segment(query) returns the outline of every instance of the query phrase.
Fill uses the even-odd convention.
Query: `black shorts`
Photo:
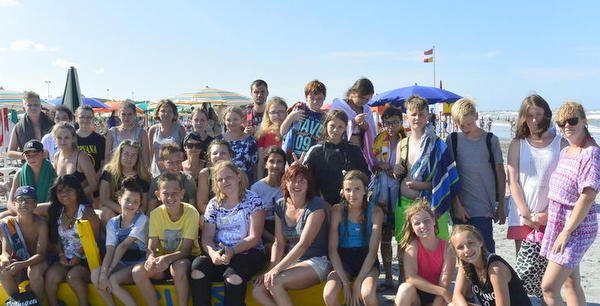
[[[274,235],[275,235],[275,220],[265,220],[264,225],[264,230],[265,230],[270,233]]]
[[[419,299],[422,305],[432,304],[434,301],[436,297],[436,295],[417,289],[417,293],[419,297]]]
[[[351,278],[355,277],[359,274],[363,264],[369,252],[369,246],[364,247],[344,248],[338,248],[338,253],[341,259],[344,270],[348,273]],[[376,259],[373,266],[379,270],[379,264],[378,259]]]

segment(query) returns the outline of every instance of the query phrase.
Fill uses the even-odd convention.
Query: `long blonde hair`
[[[439,232],[439,228],[437,219],[427,199],[423,198],[419,198],[414,201],[405,212],[405,216],[402,231],[402,238],[399,243],[399,248],[406,249],[410,243],[412,241],[417,238],[411,223],[411,218],[419,212],[422,211],[426,212],[432,218],[434,222],[435,234],[437,235]]]
[[[255,133],[255,138],[258,139],[265,134],[269,132],[274,132],[277,136],[281,137],[279,130],[279,126],[272,122],[270,117],[269,112],[272,106],[277,105],[283,106],[286,111],[288,107],[286,101],[282,98],[278,96],[270,98],[266,105],[265,110],[261,124],[259,130]]]
[[[112,158],[109,163],[105,165],[104,170],[112,175],[111,186],[111,198],[116,199],[116,193],[120,188],[120,182],[125,176],[120,162],[122,153],[124,147],[127,146],[134,148],[138,150],[136,164],[135,162],[134,169],[136,170],[136,174],[138,178],[147,182],[150,182],[152,178],[150,173],[147,168],[143,166],[142,156],[141,151],[141,146],[139,142],[132,140],[128,139],[121,142],[115,151]]]
[[[211,172],[212,188],[218,203],[222,203],[227,197],[228,195],[222,192],[219,188],[217,182],[217,176],[220,171],[225,169],[229,169],[235,173],[236,175],[240,176],[238,194],[239,198],[239,202],[243,200],[245,195],[245,190],[241,176],[242,172],[233,162],[228,160],[223,160],[225,161],[220,161],[212,167]]]
[[[485,271],[488,267],[487,262],[487,258],[489,253],[487,249],[482,235],[477,228],[472,225],[464,224],[454,225],[450,240],[452,247],[453,252],[457,255],[454,245],[452,243],[452,237],[457,234],[464,232],[468,232],[472,234],[482,245],[481,250],[481,258],[483,262]],[[474,265],[466,262],[459,258],[459,264],[465,272],[465,276],[471,281],[476,281],[478,277],[476,269]]]

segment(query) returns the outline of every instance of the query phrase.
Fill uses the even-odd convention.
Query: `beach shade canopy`
[[[177,104],[182,105],[190,105],[206,103],[216,104],[237,105],[243,105],[252,104],[253,102],[252,98],[234,92],[206,87],[206,88],[193,92],[180,94],[169,98]]]
[[[73,113],[82,103],[82,98],[80,89],[79,84],[77,72],[75,67],[71,66],[68,71],[66,84],[62,100],[62,104],[69,108]]]
[[[452,103],[463,97],[446,90],[434,87],[413,85],[415,86],[404,87],[384,92],[373,97],[367,104],[372,107],[377,106],[381,106],[390,103],[397,107],[401,107],[406,99],[415,94],[427,99],[429,104],[433,104],[443,102],[448,103]]]
[[[124,101],[110,101],[103,103],[108,107],[106,108],[99,109],[96,111],[103,112],[110,112],[118,110],[121,105]],[[145,111],[136,106],[136,113],[140,114],[144,114]]]
[[[82,96],[81,100],[82,104],[89,105],[93,108],[108,109],[111,107],[107,105],[98,100],[95,99]],[[62,104],[63,99],[61,98],[51,100],[47,101],[49,103],[54,105],[55,106]]]
[[[0,108],[17,109],[23,109],[23,100],[24,92],[20,91],[17,91],[0,89]],[[41,100],[42,107],[49,108],[55,106],[47,103],[43,100]]]

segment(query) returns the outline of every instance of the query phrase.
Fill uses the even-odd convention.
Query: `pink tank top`
[[[418,265],[417,275],[421,276],[423,278],[431,283],[436,285],[439,284],[440,274],[441,274],[444,262],[444,253],[446,244],[445,240],[440,239],[437,248],[433,251],[428,251],[422,244],[419,239],[417,239],[418,249],[417,259]]]

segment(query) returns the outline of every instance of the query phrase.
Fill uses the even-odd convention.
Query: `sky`
[[[327,102],[344,94],[357,78],[368,77],[378,93],[415,84],[433,86],[433,63],[424,63],[423,52],[436,46],[436,87],[441,79],[445,89],[476,100],[480,110],[516,110],[525,96],[534,93],[541,94],[554,109],[567,100],[579,101],[587,108],[600,110],[600,102],[595,90],[600,84],[600,3],[596,1],[500,1],[496,3],[485,1],[212,1],[72,1],[0,0],[0,86],[12,90],[34,90],[44,97],[62,95],[69,66],[77,66],[81,90],[84,96],[115,99],[158,100],[209,86],[250,95],[249,84],[256,79],[264,79],[269,85],[270,96],[281,96],[290,103],[304,100],[303,86],[312,79],[318,79],[327,85]]]

